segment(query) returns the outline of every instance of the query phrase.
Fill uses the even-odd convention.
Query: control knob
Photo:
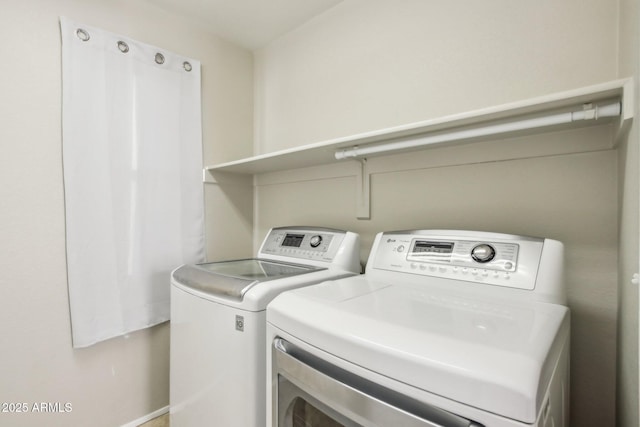
[[[315,248],[319,246],[323,240],[321,235],[315,235],[311,237],[310,242],[311,247]]]
[[[491,245],[487,244],[479,244],[474,247],[471,252],[471,257],[477,262],[482,263],[486,263],[494,259],[495,255],[495,249]]]

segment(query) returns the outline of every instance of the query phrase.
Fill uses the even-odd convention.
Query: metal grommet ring
[[[123,41],[118,41],[117,44],[118,48],[122,53],[126,53],[129,51],[129,47],[127,43]]]
[[[162,65],[165,61],[165,56],[160,53],[156,53],[155,58],[155,62],[160,65]]]
[[[90,35],[89,34],[86,30],[80,28],[76,30],[76,34],[79,39],[86,42],[87,41],[90,39]]]
[[[192,71],[192,66],[189,62],[185,61],[184,63],[183,61],[183,68],[188,72]]]

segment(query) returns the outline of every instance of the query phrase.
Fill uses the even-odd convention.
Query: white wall
[[[271,151],[580,87],[618,78],[618,3],[605,0],[542,1],[529,3],[495,0],[483,2],[426,2],[418,0],[348,0],[255,53],[256,153]],[[567,285],[572,316],[572,426],[608,426],[616,424],[616,351],[618,288],[618,151],[610,149],[611,131],[607,126],[463,146],[432,149],[417,153],[370,159],[372,190],[371,220],[355,220],[355,179],[348,164],[260,175],[256,182],[256,234],[263,235],[270,226],[305,223],[350,229],[362,233],[365,257],[376,230],[412,228],[466,228],[557,238],[566,244]]]
[[[249,154],[252,135],[252,58],[250,54],[142,1],[118,0],[2,0],[0,7],[0,119],[0,255],[0,379],[0,402],[68,402],[72,404],[72,413],[0,414],[0,425],[23,426],[119,426],[168,405],[169,387],[169,330],[166,324],[79,350],[72,350],[66,277],[64,214],[61,147],[61,50],[58,17],[62,15],[198,59],[202,62],[203,114],[205,161],[211,163]],[[215,186],[206,186],[208,250],[209,257],[246,256],[251,253],[250,238],[252,231],[251,194],[245,191],[229,195]],[[232,234],[242,237],[227,245],[216,236]]]

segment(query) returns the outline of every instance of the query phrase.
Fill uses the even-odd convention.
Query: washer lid
[[[568,309],[564,306],[546,303],[508,300],[497,301],[470,294],[447,292],[424,283],[418,286],[370,281],[361,276],[334,281],[281,294],[268,305],[267,320],[276,327],[322,350],[369,370],[428,392],[477,408],[527,423],[534,423],[542,406],[544,395],[561,351],[568,343]]]
[[[252,287],[260,283],[326,269],[317,267],[257,259],[243,259],[228,261],[207,263],[192,265],[184,265],[175,270],[172,275],[174,281],[179,284],[212,295],[223,295],[236,300],[241,300],[246,292]]]

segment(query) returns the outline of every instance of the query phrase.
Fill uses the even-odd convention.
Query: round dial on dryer
[[[496,253],[494,248],[488,244],[479,244],[474,247],[471,252],[471,257],[476,261],[480,263],[485,263],[489,262],[494,258]]]
[[[321,235],[315,235],[311,237],[310,242],[311,247],[317,248],[322,242],[322,240],[323,240]]]

